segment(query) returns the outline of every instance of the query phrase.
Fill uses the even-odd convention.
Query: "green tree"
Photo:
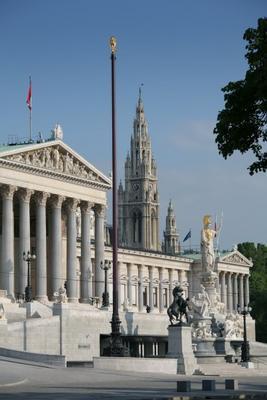
[[[234,82],[229,82],[222,90],[224,94],[225,108],[218,113],[217,122],[214,132],[219,152],[225,159],[233,154],[236,150],[244,153],[251,150],[255,157],[255,161],[248,167],[249,173],[252,175],[260,171],[266,172],[267,168],[267,154],[266,150],[267,132],[267,18],[262,18],[258,20],[258,25],[257,29],[250,28],[245,31],[243,39],[247,41],[246,48],[247,52],[245,56],[249,66],[244,79]]]
[[[257,340],[263,342],[267,342],[267,272],[267,246],[262,244],[257,244],[256,247],[254,243],[246,242],[238,245],[238,250],[248,258],[252,258],[253,266],[251,270],[250,285],[250,304],[252,307],[252,317],[256,319],[256,336]]]

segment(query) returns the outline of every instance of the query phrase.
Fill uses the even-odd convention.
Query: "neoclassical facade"
[[[5,290],[10,298],[17,298],[24,294],[27,283],[27,264],[23,258],[23,252],[29,251],[36,256],[36,260],[32,261],[30,270],[34,299],[44,303],[54,298],[54,293],[65,285],[69,303],[91,303],[94,298],[99,306],[104,288],[104,271],[100,268],[101,262],[112,261],[112,247],[105,242],[105,226],[106,194],[112,185],[110,179],[81,157],[61,140],[56,139],[40,143],[32,143],[0,147],[0,186],[1,190],[0,213],[1,220],[0,273],[0,289]],[[191,298],[200,291],[201,256],[196,254],[185,256],[141,248],[128,248],[124,246],[119,249],[119,303],[122,311],[145,312],[148,304],[152,313],[166,313],[166,309],[172,300],[172,289],[177,285],[184,287],[185,295]],[[237,305],[249,304],[249,273],[252,263],[235,250],[217,257],[216,265],[219,275],[216,285],[221,300],[226,306],[227,311],[237,311]],[[112,300],[112,269],[109,275],[109,292]],[[92,218],[94,214],[93,239],[90,237]],[[79,225],[77,221],[77,209],[80,216]]]
[[[60,140],[54,140],[41,143],[33,143],[0,147],[1,219],[0,288],[7,291],[7,295],[12,298],[23,295],[27,281],[27,264],[23,259],[23,252],[30,252],[36,254],[36,260],[31,263],[31,274],[34,298],[41,301],[53,298],[54,293],[65,284],[69,302],[87,302],[91,296],[101,296],[103,289],[103,272],[99,267],[92,273],[90,229],[90,213],[92,209],[95,216],[94,261],[97,266],[104,258],[104,222],[106,203],[106,193],[112,184],[109,179]],[[78,206],[80,210],[81,220],[80,254],[77,259],[77,231],[76,214]],[[91,283],[94,275],[95,284]]]

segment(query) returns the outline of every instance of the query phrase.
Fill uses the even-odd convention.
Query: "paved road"
[[[177,379],[186,379],[177,375],[151,374],[141,374],[126,372],[112,372],[105,370],[96,370],[92,368],[55,368],[37,365],[32,365],[21,361],[17,363],[12,360],[4,360],[3,357],[0,361],[0,399],[11,400],[15,399],[22,400],[43,400],[47,399],[68,400],[112,400],[116,399],[120,400],[125,399],[129,400],[162,399],[167,399],[178,395],[176,391],[176,383]],[[241,392],[245,391],[267,393],[267,378],[263,376],[262,377],[244,378],[239,378]],[[194,391],[200,388],[202,377],[192,377]],[[227,394],[223,389],[223,379],[217,377],[215,381],[219,382],[217,394]]]

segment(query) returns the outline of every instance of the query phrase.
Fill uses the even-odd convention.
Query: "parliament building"
[[[51,354],[65,354],[69,360],[90,359],[100,351],[97,337],[107,334],[110,330],[110,309],[101,309],[104,286],[104,271],[100,266],[112,260],[112,247],[106,221],[107,193],[112,184],[111,180],[66,144],[63,140],[63,131],[57,126],[48,140],[24,143],[18,142],[0,147],[0,298],[5,311],[6,327],[5,346],[12,349]],[[185,296],[191,298],[199,291],[199,276],[201,269],[201,254],[183,255],[180,250],[180,240],[173,206],[170,201],[166,216],[166,223],[162,244],[160,237],[160,201],[156,161],[153,156],[151,139],[140,92],[135,114],[129,152],[126,157],[124,183],[120,183],[118,190],[119,242],[118,259],[119,281],[119,301],[123,335],[165,335],[168,323],[166,309],[172,301],[172,289],[179,284],[183,288]],[[218,272],[217,293],[228,312],[236,312],[239,305],[249,304],[249,276],[252,263],[235,249],[216,257],[216,268]],[[53,306],[60,287],[67,290],[61,314],[54,310]],[[31,308],[25,306],[22,300],[30,278],[34,299]],[[108,273],[108,284],[110,299],[112,299],[112,267]],[[23,254],[29,252],[35,256],[28,265]],[[87,314],[88,319],[78,317]],[[47,336],[54,338],[49,343]],[[147,305],[151,309],[148,316]],[[31,326],[29,330],[24,327]],[[254,335],[252,328],[250,334]]]

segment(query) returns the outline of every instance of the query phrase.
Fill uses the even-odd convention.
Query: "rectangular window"
[[[163,291],[163,304],[166,309],[167,307],[167,298],[168,292],[167,288],[164,288]]]
[[[143,294],[143,305],[146,306],[148,305],[147,300],[148,300],[147,291],[147,287],[144,287]]]
[[[132,289],[132,303],[135,307],[137,304],[137,291],[138,287],[136,285],[131,287]]]
[[[153,287],[153,303],[154,307],[158,307],[158,297],[157,288],[155,287]]]

